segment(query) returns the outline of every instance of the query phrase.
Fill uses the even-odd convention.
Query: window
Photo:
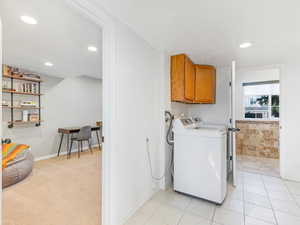
[[[268,81],[264,82],[243,83],[244,91],[244,118],[261,119],[266,119],[264,120],[273,119],[279,119],[280,98],[280,94],[279,81]]]

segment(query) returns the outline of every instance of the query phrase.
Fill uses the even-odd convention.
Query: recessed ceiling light
[[[93,52],[97,52],[98,48],[97,50],[97,47],[93,46],[89,46],[88,49],[89,51]]]
[[[45,62],[44,65],[50,67],[54,66],[53,65],[53,63],[49,62]]]
[[[24,23],[33,25],[37,24],[37,20],[32,17],[26,16],[21,16],[21,19]]]
[[[248,42],[246,42],[241,44],[240,43],[240,48],[247,48],[252,46],[252,43]]]

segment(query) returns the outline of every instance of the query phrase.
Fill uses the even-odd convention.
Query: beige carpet
[[[101,153],[98,149],[94,149],[94,154],[87,152],[81,153],[81,158],[77,159],[77,155],[73,154],[71,159],[66,159],[66,156],[40,161],[35,163],[33,173],[25,180],[11,187],[7,188],[3,191],[3,225],[100,225],[101,209],[101,188],[100,184],[101,178]]]

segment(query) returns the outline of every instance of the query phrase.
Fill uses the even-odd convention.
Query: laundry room
[[[232,79],[232,68],[230,63],[226,66],[211,65],[214,70],[214,75],[210,75],[207,69],[200,70],[199,67],[207,67],[207,65],[199,65],[194,63],[191,57],[185,54],[170,56],[170,69],[169,73],[170,79],[170,110],[175,118],[197,118],[201,123],[216,124],[220,124],[228,127],[232,126],[238,129],[235,133],[235,138],[236,166],[238,171],[252,172],[259,174],[280,177],[280,148],[279,144],[280,102],[280,74],[283,68],[279,65],[272,65],[257,67],[250,67],[235,65],[235,75]],[[194,68],[188,70],[186,64],[180,73],[179,56],[186,58],[184,60],[193,62]],[[191,76],[195,84],[188,83],[188,76]],[[188,88],[192,88],[192,96],[188,96]],[[230,145],[230,141],[228,141],[228,153],[232,152]],[[234,124],[229,123],[234,115]],[[183,85],[180,90],[180,81]],[[192,75],[187,75],[190,70]],[[208,101],[211,97],[214,101]],[[228,158],[232,157],[228,154]]]
[[[175,54],[170,56],[169,61],[169,66],[165,83],[169,83],[169,109],[174,119],[173,123],[167,123],[167,128],[172,127],[173,134],[166,134],[174,141],[174,145],[166,148],[166,163],[168,166],[168,160],[173,158],[173,164],[167,177],[166,186],[174,186],[174,190],[180,192],[206,199],[215,202],[222,203],[225,197],[226,191],[227,169],[227,157],[227,131],[229,123],[230,113],[230,98],[231,64],[229,63],[228,67],[218,67],[217,65],[197,64],[202,61],[185,54]],[[219,162],[223,159],[222,163],[209,162],[208,158],[210,154],[211,160],[215,160]],[[217,148],[216,155],[208,151],[213,148]],[[207,180],[207,183],[215,184],[204,187],[203,180]],[[207,151],[196,151],[204,145]],[[204,169],[197,166],[207,164]],[[203,173],[196,173],[197,170],[203,171]],[[198,160],[203,160],[200,164]]]
[[[167,183],[177,191],[209,200],[215,202],[219,202],[214,197],[222,195],[223,189],[221,183],[217,183],[217,178],[224,179],[225,184],[228,179],[227,191],[238,190],[243,179],[246,191],[254,188],[252,183],[246,180],[258,179],[264,176],[280,177],[279,123],[280,111],[280,81],[281,65],[275,65],[256,67],[250,67],[242,66],[235,62],[229,62],[227,66],[196,64],[202,61],[192,55],[182,54],[174,54],[169,57],[169,81],[169,97],[170,101],[169,110],[174,119],[173,123],[167,123],[167,128],[172,127],[173,134],[166,134],[175,142],[166,151],[167,159],[173,159],[173,166],[170,171]],[[214,183],[213,177],[216,176],[215,184],[221,188],[215,191],[211,198],[209,196],[213,186],[208,185],[206,190],[198,191],[203,188],[203,183]],[[258,197],[264,198],[265,189],[258,183],[255,187],[259,190]],[[225,154],[214,155],[215,151],[221,151]],[[192,163],[195,158],[199,158],[195,163],[194,168]],[[201,155],[197,155],[197,149],[201,149]],[[249,198],[254,197],[246,194],[244,198]],[[225,198],[223,192],[223,199],[219,200],[220,204]],[[196,170],[203,171],[197,175]],[[209,136],[208,142],[203,140]],[[197,179],[202,181],[197,185]],[[222,140],[222,133],[226,133]],[[207,167],[203,168],[207,161]],[[214,162],[212,156],[216,157]],[[198,169],[197,165],[202,164]]]

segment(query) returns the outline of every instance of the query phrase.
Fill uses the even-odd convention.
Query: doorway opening
[[[236,112],[237,118],[236,125],[240,130],[236,136],[237,169],[245,172],[256,173],[267,176],[280,177],[279,159],[280,153],[279,145],[280,107],[280,69],[276,68],[269,68],[271,69],[266,69],[246,71],[238,71],[236,78]]]
[[[45,221],[50,224],[89,224],[94,225],[101,224],[101,190],[102,182],[101,178],[102,146],[102,114],[103,110],[102,95],[103,91],[102,72],[102,31],[97,24],[82,16],[64,1],[55,0],[46,5],[42,2],[36,1],[30,1],[22,4],[18,1],[4,0],[0,4],[3,33],[3,54],[2,107],[3,111],[2,120],[2,137],[7,139],[6,145],[8,153],[16,149],[19,153],[8,159],[2,172],[4,189],[2,193],[3,209],[2,224],[8,225],[15,224],[40,224]],[[90,126],[83,139],[78,136],[84,126]],[[22,148],[22,152],[17,149]]]

